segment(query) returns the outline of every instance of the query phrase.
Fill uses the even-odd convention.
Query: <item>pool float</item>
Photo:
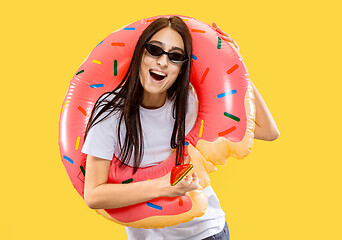
[[[216,171],[215,165],[225,165],[229,156],[241,159],[249,154],[253,143],[255,111],[253,90],[249,80],[247,70],[238,51],[232,44],[221,39],[221,34],[209,25],[200,21],[189,17],[179,16],[187,25],[193,39],[193,45],[192,66],[190,80],[198,100],[198,114],[195,124],[185,139],[185,157],[189,156],[193,168],[189,173],[196,172],[200,179],[201,188],[190,192],[185,196],[172,198],[166,197],[157,198],[150,201],[115,209],[96,209],[95,211],[106,218],[122,225],[140,228],[159,228],[189,221],[204,214],[208,203],[204,190],[210,183],[208,173]],[[128,25],[112,33],[97,45],[82,64],[71,81],[62,106],[59,130],[59,143],[62,162],[75,189],[84,199],[84,182],[86,171],[86,155],[81,152],[86,125],[95,102],[105,92],[109,92],[119,85],[128,69],[135,45],[141,33],[151,22],[160,17],[170,16],[158,16],[141,20]],[[120,160],[113,156],[108,177],[108,183],[125,184],[157,178],[169,173],[176,164],[175,159],[175,154],[171,154],[169,158],[154,166],[140,169],[133,175],[133,168],[129,166],[123,168],[119,167]]]

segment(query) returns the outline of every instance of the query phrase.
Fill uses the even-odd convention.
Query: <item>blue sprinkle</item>
[[[92,88],[99,88],[105,86],[102,84],[93,84],[89,86]]]
[[[127,27],[125,28],[123,29],[125,30],[135,30],[135,27]]]
[[[185,142],[185,144],[183,145],[188,146],[189,144],[189,142]]]
[[[193,53],[192,55],[192,59],[197,60],[197,58]]]
[[[68,157],[64,155],[63,158],[67,160],[72,164],[73,164],[73,160]]]
[[[96,46],[100,45],[103,41],[102,41]]]
[[[146,203],[148,207],[154,208],[158,210],[162,210],[162,207],[159,206],[148,202]]]
[[[229,95],[234,94],[238,91],[234,90],[232,90],[229,92],[222,93],[217,95],[217,98],[221,98],[226,96]]]

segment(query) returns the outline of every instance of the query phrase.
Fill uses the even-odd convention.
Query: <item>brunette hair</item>
[[[189,60],[183,63],[180,73],[174,83],[167,91],[167,97],[173,101],[173,116],[175,120],[172,136],[170,142],[171,148],[176,149],[176,165],[184,163],[185,116],[187,111],[187,106],[189,87],[192,50],[192,38],[186,25],[181,18],[175,16],[167,18],[159,18],[152,22],[142,33],[135,47],[134,53],[127,71],[121,83],[111,92],[104,93],[97,101],[93,109],[88,123],[86,129],[84,138],[85,140],[90,128],[107,118],[114,112],[119,112],[118,131],[118,140],[120,151],[120,156],[116,156],[121,160],[120,166],[126,165],[129,161],[133,153],[134,161],[134,168],[133,175],[141,164],[143,152],[143,137],[140,119],[139,106],[141,104],[143,95],[143,88],[139,79],[139,71],[144,51],[144,44],[150,40],[154,34],[163,29],[169,27],[179,33],[183,40],[186,54]],[[126,128],[126,135],[122,144],[122,139],[120,139],[120,130],[122,121],[124,121]],[[114,96],[112,99],[107,97]]]

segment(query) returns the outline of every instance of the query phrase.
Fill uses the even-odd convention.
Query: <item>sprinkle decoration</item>
[[[125,30],[135,30],[135,27],[127,27],[125,28],[123,29]]]
[[[233,120],[239,122],[240,120],[241,119],[233,115],[226,112],[224,112],[224,116],[225,116],[232,119]]]
[[[76,140],[75,150],[78,150],[80,141],[80,136],[78,136]]]
[[[227,72],[227,74],[230,74],[234,72],[239,66],[240,65],[236,64],[234,66],[230,68]]]
[[[64,104],[62,110],[63,113],[65,107],[69,100],[70,99],[67,99]]]
[[[192,53],[192,58],[193,60],[197,60],[197,57],[193,54]]]
[[[92,88],[99,88],[105,86],[102,84],[93,84],[89,86]]]
[[[120,46],[124,47],[125,45],[125,43],[119,42],[113,42],[112,41],[111,46]]]
[[[81,164],[80,166],[81,171],[83,174],[85,178],[85,170],[83,166]]]
[[[203,84],[204,81],[210,69],[211,68],[207,67],[201,79],[201,82],[199,83]]]
[[[184,145],[187,146],[189,145],[189,142],[185,142]]]
[[[201,124],[200,128],[199,137],[200,139],[202,137],[204,124],[204,120],[201,120]]]
[[[217,49],[221,49],[221,40],[218,36],[218,40]]]
[[[76,73],[76,75],[80,74],[84,72],[84,70],[80,70],[80,71]]]
[[[101,42],[97,44],[97,46],[101,44],[102,42],[103,44],[103,39]]]
[[[219,137],[224,136],[236,130],[236,127],[234,126],[224,131],[218,133],[218,136],[221,136]]]
[[[117,60],[114,60],[114,76],[117,76]]]
[[[68,161],[72,164],[73,164],[73,160],[68,157],[64,155],[63,158]]]
[[[127,184],[133,182],[133,178],[129,178],[131,179],[128,179],[122,182],[122,184]]]
[[[144,21],[147,23],[152,22],[156,20],[155,18],[153,19],[148,19]]]
[[[191,29],[192,32],[201,33],[205,33],[205,31],[204,30],[196,29]]]
[[[85,116],[87,116],[87,112],[80,106],[78,106],[78,110],[82,112]]]
[[[230,90],[232,91],[222,93],[217,95],[217,98],[222,98],[229,95],[234,94],[238,91],[234,90]]]
[[[102,63],[98,60],[92,60],[92,62],[97,64],[101,64]]]
[[[182,196],[179,196],[179,206],[183,206],[183,200]]]
[[[147,206],[158,210],[162,210],[162,207],[151,203],[149,202],[145,203],[147,204]]]

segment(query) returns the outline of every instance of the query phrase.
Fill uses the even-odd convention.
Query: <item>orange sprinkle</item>
[[[117,42],[113,42],[112,41],[111,46],[120,46],[124,47],[125,45],[125,43]]]
[[[205,31],[203,30],[197,29],[193,29],[190,31],[200,33],[205,33]]]
[[[218,133],[218,137],[219,135],[220,137],[228,134],[236,130],[236,127],[234,126],[224,131]]]
[[[208,67],[207,67],[203,75],[200,83],[202,84],[206,77],[208,73],[210,68]]]
[[[148,19],[144,21],[146,22],[152,22],[156,20],[155,18],[153,19]]]
[[[227,74],[230,74],[236,70],[239,66],[240,65],[236,64],[234,66],[230,68],[227,72]]]
[[[87,112],[80,106],[78,106],[78,110],[79,110],[86,116],[87,116]]]
[[[183,200],[182,196],[179,196],[179,206],[183,206]]]

